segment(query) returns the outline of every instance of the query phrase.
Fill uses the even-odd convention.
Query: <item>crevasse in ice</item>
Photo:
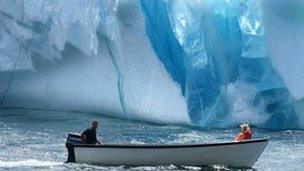
[[[171,123],[192,124],[209,128],[228,128],[244,121],[263,128],[278,129],[304,128],[304,69],[304,3],[300,0],[292,0],[287,2],[283,0],[193,0],[189,1],[167,0],[116,0],[90,1],[76,0],[72,2],[65,0],[42,1],[38,0],[22,0],[14,2],[9,0],[0,0],[0,107],[15,107],[81,111],[98,113],[138,120],[145,120],[160,123]]]

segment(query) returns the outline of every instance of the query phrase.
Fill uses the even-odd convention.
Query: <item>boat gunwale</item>
[[[128,148],[134,148],[139,149],[137,148],[146,149],[154,149],[173,148],[188,148],[216,146],[236,145],[244,144],[248,144],[262,142],[268,142],[268,139],[266,138],[264,139],[260,139],[245,141],[237,142],[233,142],[215,143],[195,144],[168,144],[162,145],[154,144],[156,145],[150,144],[135,144],[137,145],[131,144],[125,144],[127,145],[121,144],[103,144],[99,145],[89,144],[69,144],[73,147],[88,148],[123,148],[121,149]]]

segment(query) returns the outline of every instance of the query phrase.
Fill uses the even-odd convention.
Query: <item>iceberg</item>
[[[304,59],[304,4],[299,0],[286,1],[282,0],[204,0],[179,1],[175,0],[120,0],[88,1],[76,0],[72,2],[63,0],[44,1],[34,0],[21,0],[17,2],[1,0],[0,8],[0,108],[9,108],[13,107],[55,110],[70,110],[102,114],[130,119],[169,124],[183,124],[200,126],[206,128],[229,128],[245,121],[261,128],[274,129],[304,129],[304,108],[303,104],[304,94],[304,72],[302,68]]]

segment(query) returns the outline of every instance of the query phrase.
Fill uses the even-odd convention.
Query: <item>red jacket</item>
[[[243,133],[243,132],[238,134],[236,138],[235,137],[235,141],[239,141],[250,140],[252,138],[252,134],[250,130],[247,131]]]

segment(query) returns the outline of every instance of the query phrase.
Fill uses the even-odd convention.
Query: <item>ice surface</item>
[[[68,0],[41,1],[37,0],[21,0],[14,3],[9,0],[0,0],[0,107],[16,107],[64,110],[75,110],[99,113],[132,119],[145,120],[155,122],[193,124],[209,128],[227,128],[243,122],[248,122],[260,127],[274,129],[304,128],[303,116],[304,78],[303,62],[304,58],[304,15],[304,6],[301,0],[284,1],[266,0],[261,2],[253,0],[217,0],[209,1],[195,0],[189,1],[167,0],[160,1],[144,0],[118,0],[90,1],[76,0],[72,2]]]
[[[274,67],[283,79],[285,84],[294,98],[298,101],[304,97],[304,89],[300,86],[304,84],[304,70],[303,66],[304,62],[304,2],[300,0],[285,1],[283,0],[276,1],[272,0],[262,1],[263,7],[264,17],[267,34],[267,44],[269,51],[270,56]]]

